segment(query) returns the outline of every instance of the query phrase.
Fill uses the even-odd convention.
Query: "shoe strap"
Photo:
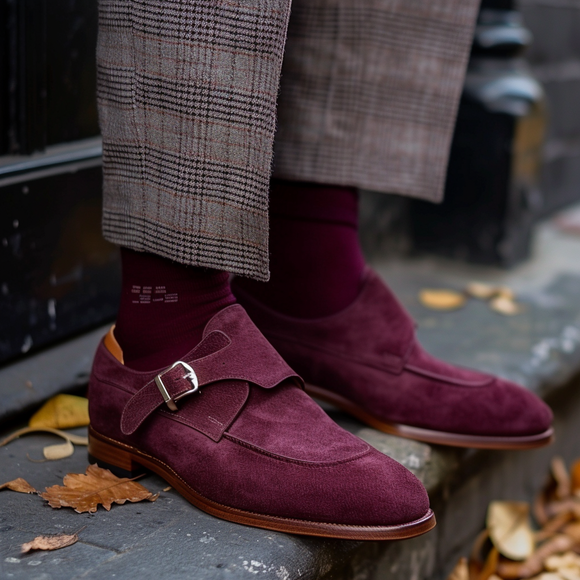
[[[218,441],[244,405],[249,393],[249,383],[267,389],[272,388],[289,379],[303,387],[302,379],[296,375],[258,330],[247,318],[245,311],[238,304],[228,308],[219,330],[210,331],[196,347],[182,359],[156,375],[134,394],[124,407],[121,419],[121,431],[130,436],[155,411],[164,405],[172,412],[183,416],[183,421]],[[187,405],[187,413],[180,413],[178,401],[186,397],[199,397],[194,405]],[[196,404],[203,399],[203,403]]]

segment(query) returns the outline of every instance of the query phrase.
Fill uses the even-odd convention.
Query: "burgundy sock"
[[[123,351],[125,364],[136,371],[149,371],[168,366],[190,351],[201,339],[205,325],[216,313],[236,301],[230,289],[228,272],[187,266],[154,255],[121,248],[123,281],[120,308],[115,330],[115,336]]]
[[[287,315],[303,318],[321,317],[338,312],[350,304],[357,296],[365,263],[358,239],[358,196],[354,188],[272,180],[270,198],[270,262],[271,280],[265,283],[239,278],[236,283],[256,298],[272,308]]]

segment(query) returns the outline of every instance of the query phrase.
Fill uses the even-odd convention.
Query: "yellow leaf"
[[[580,577],[580,555],[570,551],[560,555],[554,555],[549,557],[545,560],[544,565],[547,570],[560,572],[560,569],[565,568],[576,568]]]
[[[457,563],[455,567],[451,573],[446,580],[469,580],[469,572],[468,568],[467,559],[463,556]]]
[[[533,532],[531,528],[529,514],[530,509],[528,504],[524,502],[508,502],[496,501],[490,503],[487,516],[487,524],[491,541],[501,554],[513,560],[524,560],[533,554],[535,545]]]
[[[497,290],[498,296],[510,300],[515,300],[515,294],[513,290],[508,287],[498,287]]]
[[[494,286],[487,284],[479,282],[471,282],[466,286],[465,290],[468,295],[472,297],[484,300],[487,300],[497,295],[498,293],[498,288]]]
[[[10,481],[0,485],[0,490],[4,489],[8,489],[14,491],[24,493],[36,493],[36,491],[27,481],[22,478],[17,478],[17,479]]]
[[[47,428],[33,428],[27,427],[16,431],[1,441],[0,442],[0,448],[23,435],[40,433],[44,433],[44,432],[53,434],[71,442],[76,445],[81,445],[88,446],[88,437],[84,436],[75,435],[71,433],[66,433],[57,429]]]
[[[66,440],[65,443],[60,444],[56,444],[44,447],[43,452],[44,457],[48,460],[57,460],[62,459],[68,457],[72,455],[74,451],[74,447],[70,440]]]
[[[499,313],[503,315],[509,316],[516,315],[522,312],[522,307],[513,300],[513,299],[502,296],[499,296],[490,301],[490,308],[494,311]]]
[[[34,428],[44,428],[67,429],[89,425],[88,406],[88,399],[72,395],[60,394],[48,400],[31,418],[29,422],[29,427]]]
[[[65,534],[58,534],[60,535],[46,536],[39,536],[30,542],[26,543],[21,546],[21,553],[26,553],[32,550],[54,550],[69,546],[77,542],[78,540],[78,534],[73,534],[69,535]]]
[[[419,294],[419,301],[425,306],[432,309],[441,310],[451,310],[460,308],[464,306],[466,302],[466,296],[463,294],[452,290],[434,289],[422,289]]]

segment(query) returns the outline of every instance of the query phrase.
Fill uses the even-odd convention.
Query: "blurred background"
[[[97,2],[65,0],[0,0],[0,180],[0,364],[113,318],[115,314],[119,276],[116,252],[100,237],[100,145],[95,98],[95,48],[97,29]],[[529,258],[535,223],[580,200],[580,4],[573,0],[483,0],[459,112],[450,162],[444,203],[440,206],[364,191],[361,214],[363,244],[370,258],[426,252],[469,262],[511,267]]]

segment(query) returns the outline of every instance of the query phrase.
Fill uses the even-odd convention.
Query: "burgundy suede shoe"
[[[393,294],[372,270],[367,269],[359,296],[350,306],[337,314],[312,320],[296,319],[282,315],[262,305],[238,287],[234,280],[232,290],[258,327],[286,361],[305,379],[307,391],[313,396],[331,403],[381,431],[431,443],[465,447],[500,449],[525,449],[547,445],[553,438],[551,410],[543,401],[519,385],[485,374],[453,366],[437,359],[425,352],[415,338],[414,323]]]
[[[407,469],[336,425],[302,389],[302,381],[281,358],[254,325],[239,304],[223,309],[209,321],[200,344],[169,368],[153,372],[136,372],[123,365],[120,348],[111,331],[100,345],[95,358],[89,386],[89,453],[92,460],[118,471],[135,472],[145,467],[157,473],[194,505],[211,514],[230,521],[290,533],[360,540],[404,539],[429,531],[436,523],[423,485]]]

